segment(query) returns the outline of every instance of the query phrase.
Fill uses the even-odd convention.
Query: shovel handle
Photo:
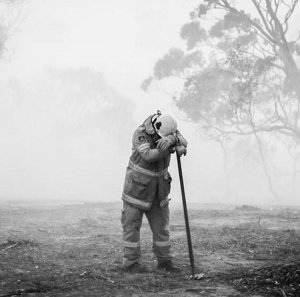
[[[182,199],[184,214],[186,229],[187,238],[189,254],[191,268],[192,276],[196,275],[195,274],[194,256],[193,253],[191,237],[190,230],[186,201],[184,185],[183,178],[181,162],[178,152],[176,152],[178,168],[180,183]]]

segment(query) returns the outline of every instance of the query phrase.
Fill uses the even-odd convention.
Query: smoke
[[[189,122],[182,121],[176,116],[179,112],[172,103],[167,83],[158,90],[152,90],[147,94],[140,90],[140,82],[148,76],[155,62],[170,48],[181,43],[178,34],[183,24],[189,20],[189,12],[197,5],[196,1],[169,1],[163,4],[157,0],[140,3],[93,1],[93,5],[86,5],[79,1],[40,1],[34,0],[19,33],[11,43],[10,61],[0,69],[0,95],[0,199],[67,199],[85,201],[120,201],[126,167],[131,151],[131,140],[134,129],[158,109],[175,117],[180,131],[189,142],[188,153],[182,160],[185,188],[188,202],[261,204],[268,203],[272,200],[255,141],[225,143],[226,153],[215,141],[204,141],[197,132],[197,127]],[[299,160],[296,146],[292,151],[274,141],[263,145],[267,166],[275,189],[284,204],[299,203]],[[176,158],[172,156],[170,169],[173,179],[171,195],[173,203],[181,200]],[[120,93],[112,85],[117,87]]]
[[[54,68],[44,70],[37,75],[27,79],[6,78],[2,80],[0,87],[1,94],[0,123],[0,178],[1,182],[0,195],[1,199],[23,199],[97,201],[120,201],[126,167],[131,151],[131,140],[133,131],[150,114],[156,111],[148,101],[140,104],[148,108],[137,110],[138,105],[119,93],[116,89],[109,85],[101,73],[87,68],[59,70]],[[192,124],[178,119],[174,113],[180,132],[188,139],[188,155],[182,159],[186,195],[189,203],[271,204],[273,199],[262,166],[257,144],[254,139],[246,138],[224,144],[225,151],[215,142],[203,140]],[[287,148],[284,142],[264,138],[263,145],[266,162],[275,190],[282,204],[298,204],[299,180],[297,147]],[[173,203],[180,203],[181,197],[176,158],[172,156],[170,169],[173,179],[171,195]],[[173,113],[165,105],[162,113]],[[160,109],[159,96],[154,104]]]
[[[132,114],[135,106],[130,100],[120,94],[112,87],[107,84],[101,73],[88,69],[78,69],[58,70],[48,69],[25,83],[15,79],[7,81],[1,85],[0,135],[0,153],[1,165],[0,170],[1,188],[0,196],[10,198],[102,200],[116,200],[120,198],[125,168],[125,162],[124,155],[129,156],[131,147],[123,145],[131,138],[132,128]]]

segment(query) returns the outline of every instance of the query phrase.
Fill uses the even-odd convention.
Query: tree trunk
[[[287,45],[281,45],[280,48],[279,53],[284,65],[284,71],[287,77],[291,83],[291,85],[295,92],[298,100],[300,103],[300,72],[296,64],[292,54],[290,50]]]

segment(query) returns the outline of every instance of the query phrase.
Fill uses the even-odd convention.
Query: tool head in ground
[[[188,280],[200,280],[204,278],[204,274],[202,273],[198,274],[195,274],[188,277]]]

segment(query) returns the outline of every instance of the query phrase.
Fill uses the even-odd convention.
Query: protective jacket
[[[172,147],[163,151],[156,150],[156,142],[159,138],[154,128],[151,120],[153,116],[153,114],[147,118],[145,122],[134,131],[132,142],[132,154],[130,158],[126,173],[122,196],[123,201],[139,209],[148,210],[150,209],[156,193],[158,198],[160,207],[162,207],[169,202],[169,196],[172,178],[168,171],[170,160],[170,153],[174,151],[174,147]],[[176,133],[177,145],[187,146],[187,142],[177,129]]]

